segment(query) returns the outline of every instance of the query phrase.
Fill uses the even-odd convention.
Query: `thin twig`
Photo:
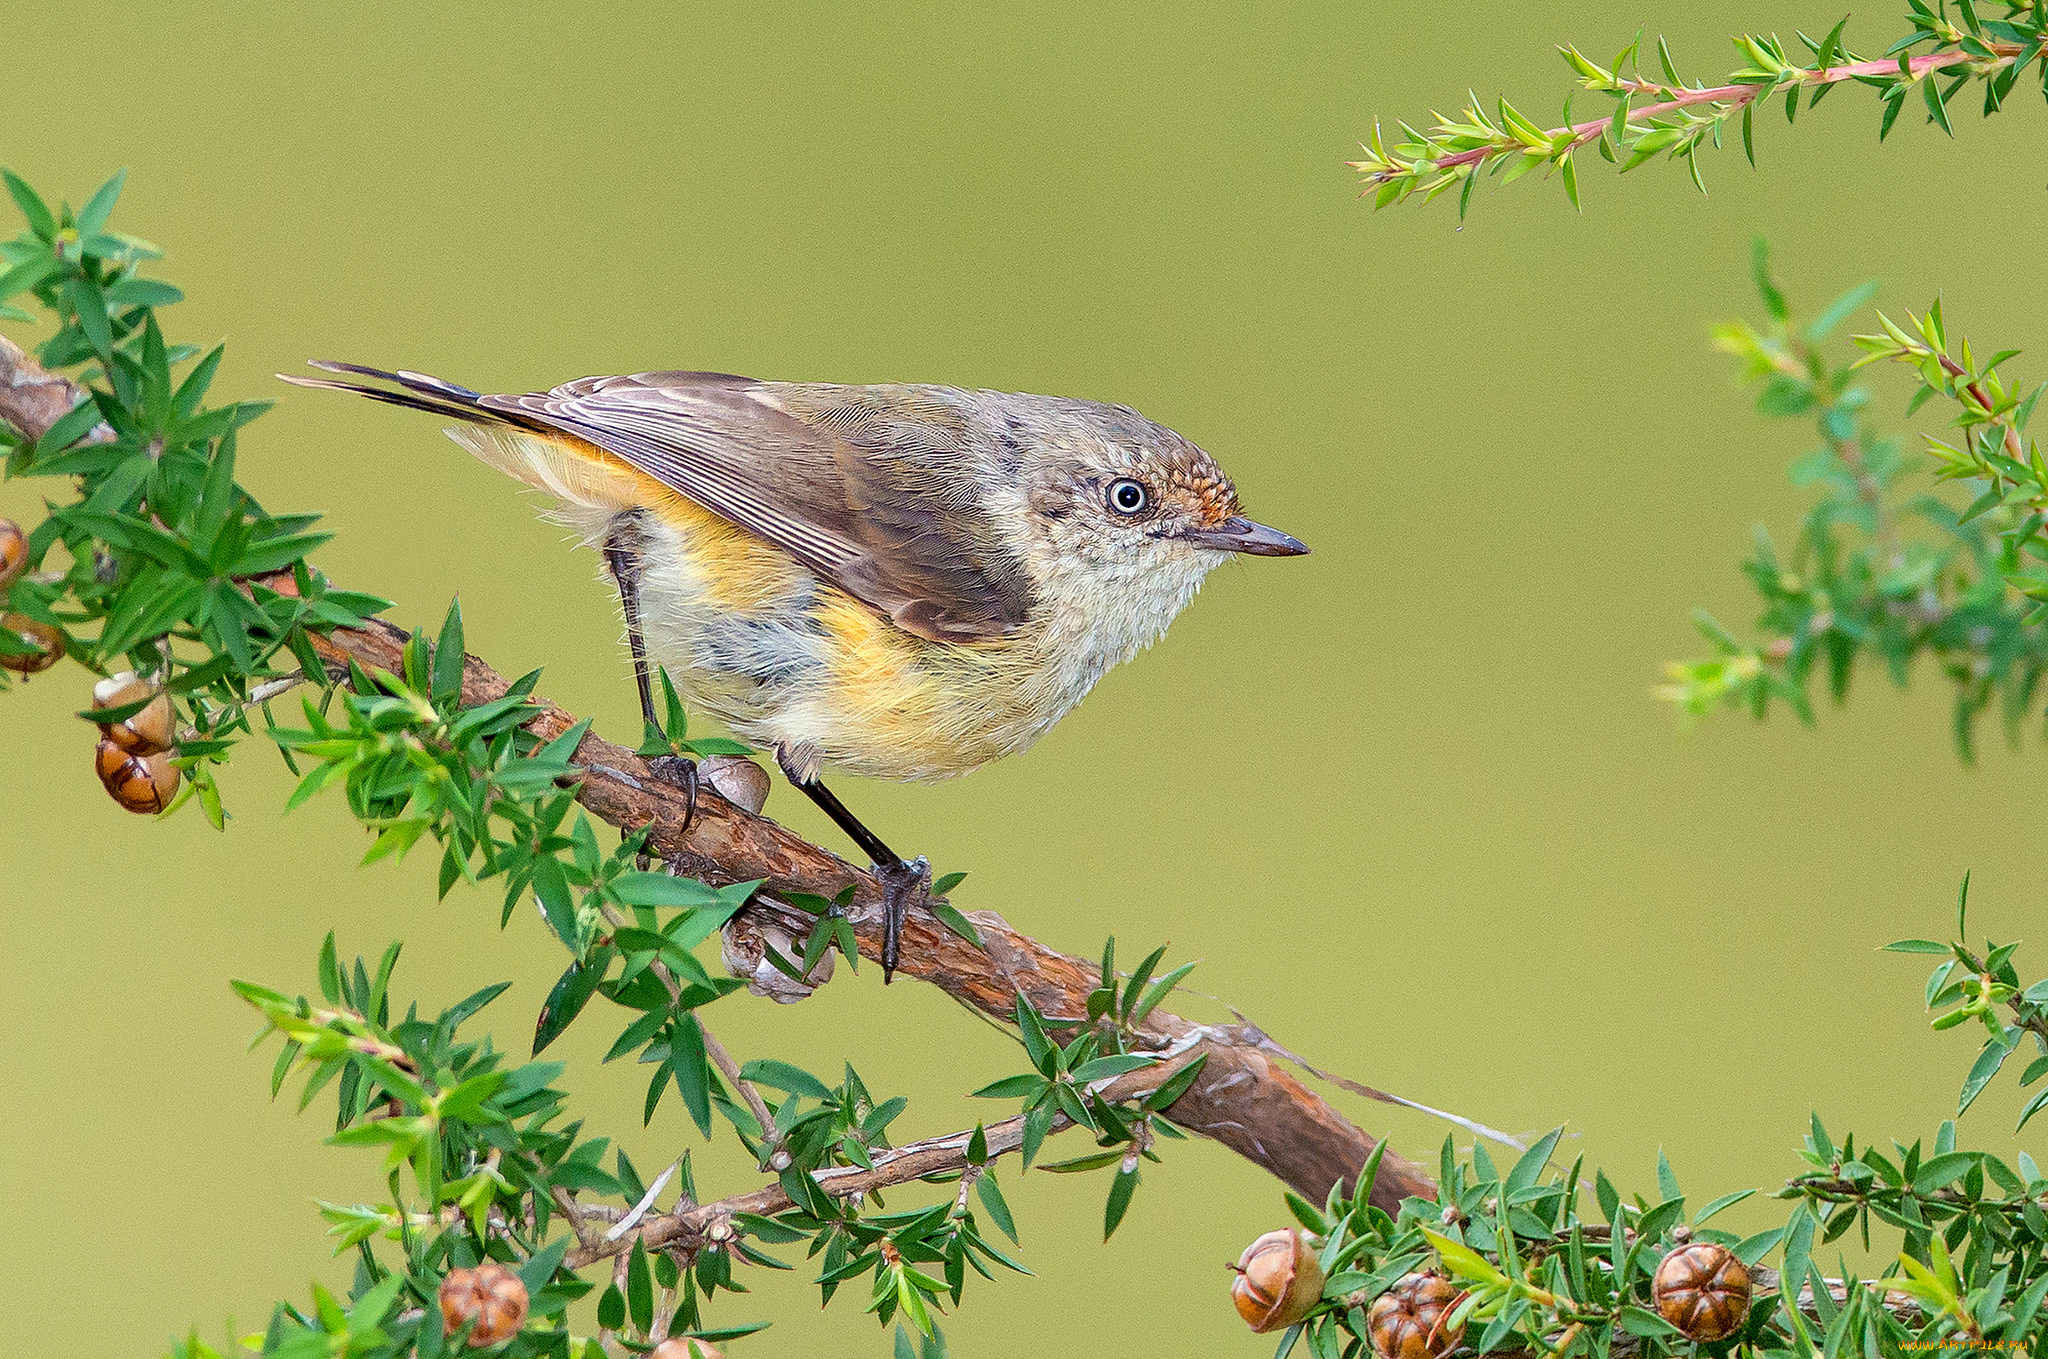
[[[699,1016],[699,1022],[707,1055],[725,1078],[742,1096],[759,1125],[766,1159],[774,1170],[786,1169],[786,1155],[780,1151],[780,1138],[776,1129],[773,1116],[753,1083],[742,1078],[739,1065]],[[771,1165],[778,1155],[784,1157],[784,1165]]]

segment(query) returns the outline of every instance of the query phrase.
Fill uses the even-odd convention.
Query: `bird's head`
[[[1025,480],[1039,534],[1064,554],[1111,563],[1172,565],[1200,561],[1212,568],[1233,554],[1293,556],[1310,550],[1294,537],[1243,516],[1234,483],[1207,453],[1183,437],[1125,407],[1067,401],[1025,442]]]
[[[1132,638],[1148,642],[1186,604],[1208,572],[1235,555],[1293,556],[1310,550],[1293,537],[1243,516],[1234,484],[1207,453],[1180,435],[1121,406],[1036,398],[1032,407],[997,419],[998,442],[1015,457],[1026,500],[1027,554],[1038,590],[1126,618]]]

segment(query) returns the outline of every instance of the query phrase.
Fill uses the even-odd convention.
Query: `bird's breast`
[[[780,549],[679,497],[633,513],[641,560],[640,599],[643,632],[652,658],[666,666],[687,703],[716,717],[749,743],[812,752],[829,768],[905,781],[951,777],[1030,746],[1085,696],[1106,671],[1151,643],[1192,596],[1206,568],[1081,590],[1055,579],[1046,582],[1033,617],[1005,636],[966,643],[933,642],[904,631],[873,607],[811,573]]]

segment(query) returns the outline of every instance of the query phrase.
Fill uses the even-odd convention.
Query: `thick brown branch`
[[[651,827],[649,846],[685,873],[717,885],[760,878],[765,894],[752,909],[776,916],[795,936],[808,933],[813,917],[765,896],[788,891],[832,898],[851,883],[855,892],[847,910],[864,956],[880,959],[882,890],[872,877],[761,816],[752,815],[702,788],[686,831],[682,792],[653,777],[641,757],[594,735],[585,735],[575,761],[588,772],[577,793],[590,812],[621,828]],[[1140,1032],[1146,1046],[1207,1052],[1209,1059],[1196,1083],[1168,1112],[1177,1125],[1220,1141],[1316,1200],[1360,1168],[1375,1143],[1257,1048],[1262,1034],[1243,1041],[1237,1026],[1207,1027],[1156,1009]],[[1060,953],[1017,931],[992,912],[969,912],[986,948],[977,948],[921,910],[907,920],[899,974],[931,982],[961,1002],[1002,1021],[1012,1018],[1018,993],[1050,1019],[1080,1021],[1099,979],[1094,964]],[[405,634],[380,622],[315,642],[324,654],[388,671],[398,668]],[[1418,1167],[1391,1153],[1383,1159],[1374,1197],[1390,1210],[1409,1195],[1433,1196],[1435,1186]],[[465,662],[464,703],[490,702],[506,692],[506,680],[472,656]],[[548,740],[576,724],[571,714],[545,702],[529,729]]]
[[[574,757],[585,772],[577,797],[592,814],[625,830],[649,827],[649,846],[680,871],[716,885],[762,879],[764,894],[751,909],[776,917],[793,936],[807,935],[814,918],[765,894],[794,892],[832,898],[851,884],[854,893],[847,912],[864,956],[880,959],[882,889],[872,877],[767,819],[735,807],[708,789],[700,790],[692,817],[681,791],[655,778],[640,756],[593,735],[585,736]],[[1203,1026],[1156,1008],[1137,1036],[1140,1047],[1208,1056],[1200,1078],[1167,1112],[1177,1125],[1219,1141],[1314,1200],[1359,1170],[1376,1143],[1260,1050],[1264,1037],[1248,1026]],[[989,912],[970,912],[985,948],[964,941],[924,911],[914,911],[906,925],[899,973],[935,984],[957,1000],[999,1020],[1010,1020],[1019,993],[1052,1021],[1080,1022],[1098,979],[1094,965],[1048,948]],[[0,416],[35,438],[83,394],[66,383],[70,401],[51,400],[51,383],[61,383],[0,337]],[[365,627],[314,639],[323,658],[390,671],[399,668],[406,633],[378,620]],[[1410,1195],[1434,1197],[1434,1184],[1420,1168],[1390,1152],[1383,1159],[1372,1198],[1389,1211]],[[506,693],[508,681],[476,657],[466,657],[462,698],[467,705],[488,702]],[[573,715],[543,700],[528,727],[545,740],[576,725]],[[282,576],[263,583],[288,592],[292,582]]]

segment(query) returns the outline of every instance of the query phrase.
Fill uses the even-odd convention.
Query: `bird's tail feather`
[[[321,370],[374,380],[379,385],[279,373],[283,380],[303,387],[347,392],[456,421],[447,434],[486,464],[557,498],[566,512],[576,508],[600,511],[600,517],[586,522],[570,513],[565,521],[592,541],[613,512],[673,497],[658,482],[584,441],[518,412],[484,407],[480,393],[437,378],[404,370],[389,371],[335,361],[315,360],[310,365]]]
[[[538,432],[548,427],[514,413],[485,408],[480,402],[480,393],[440,379],[407,370],[389,371],[332,360],[311,360],[308,365],[328,372],[348,374],[393,384],[398,388],[289,374],[277,374],[283,381],[307,388],[340,391],[471,423],[509,425]]]

